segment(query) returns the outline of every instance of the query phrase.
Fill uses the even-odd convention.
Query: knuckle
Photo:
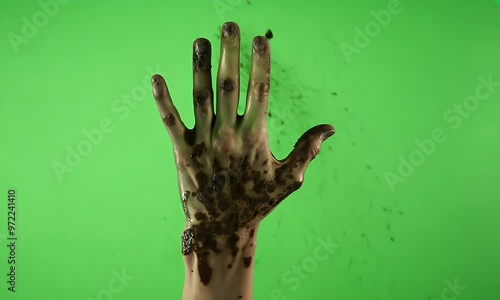
[[[235,134],[234,129],[228,126],[224,126],[219,130],[218,135],[213,141],[213,149],[219,153],[225,154],[229,154],[234,152],[239,142],[239,140]]]
[[[313,159],[319,154],[321,146],[317,143],[314,143],[309,149],[309,153],[311,160]]]
[[[163,123],[168,127],[174,126],[176,122],[176,118],[175,117],[172,113],[168,113],[168,114],[162,117]]]
[[[269,85],[268,83],[257,81],[253,81],[252,84],[253,96],[259,100],[259,102],[262,102],[269,93]]]
[[[231,92],[235,90],[236,86],[235,80],[234,80],[231,78],[224,78],[222,79],[221,79],[219,84],[222,91],[227,93]]]
[[[210,98],[210,94],[208,90],[203,89],[201,90],[197,90],[194,92],[194,96],[195,102],[197,105],[204,105],[208,103]]]

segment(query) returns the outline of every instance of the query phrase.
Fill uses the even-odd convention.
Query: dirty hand
[[[330,125],[318,125],[305,132],[296,143],[292,152],[284,160],[277,160],[270,151],[266,127],[270,82],[270,42],[263,36],[254,37],[252,48],[252,59],[246,104],[244,115],[238,115],[237,111],[240,87],[239,77],[240,57],[240,28],[233,22],[223,24],[221,38],[221,55],[217,78],[216,97],[216,109],[214,113],[211,67],[211,46],[208,40],[200,38],[193,43],[193,59],[195,127],[187,130],[172,102],[165,80],[159,74],[152,77],[153,93],[162,119],[173,143],[180,191],[187,222],[183,238],[183,251],[185,255],[198,250],[209,250],[218,251],[216,240],[220,237],[228,237],[241,230],[253,228],[284,199],[301,186],[306,168],[319,152],[321,143],[334,134],[334,128]]]

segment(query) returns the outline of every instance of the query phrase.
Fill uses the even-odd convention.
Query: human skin
[[[166,83],[162,76],[157,74],[152,77],[153,92],[161,118],[170,136],[173,146],[181,199],[186,217],[186,223],[181,239],[185,270],[183,300],[203,300],[252,299],[253,269],[257,232],[261,221],[268,215],[289,195],[301,187],[306,169],[312,159],[319,153],[321,144],[335,132],[333,126],[325,124],[312,127],[301,136],[288,156],[280,161],[270,152],[266,125],[270,85],[270,42],[263,36],[254,37],[252,48],[252,59],[245,111],[242,116],[237,113],[240,83],[239,77],[240,59],[240,30],[236,23],[228,22],[222,26],[220,51],[221,55],[217,78],[215,113],[211,68],[211,46],[208,40],[200,38],[193,43],[193,74],[194,80],[193,97],[195,116],[195,126],[191,129],[186,128],[170,96]]]

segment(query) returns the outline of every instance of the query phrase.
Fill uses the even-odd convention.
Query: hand
[[[216,253],[221,251],[221,245],[216,242],[222,239],[231,247],[239,238],[235,233],[245,228],[253,237],[254,231],[249,232],[284,199],[302,185],[305,171],[309,163],[319,153],[321,143],[336,132],[331,125],[318,125],[305,132],[296,143],[292,152],[284,160],[277,160],[269,149],[266,125],[270,84],[270,42],[263,36],[255,37],[253,41],[251,69],[244,115],[238,115],[237,110],[239,98],[240,32],[237,24],[230,22],[223,24],[221,38],[221,56],[217,78],[216,96],[217,100],[215,115],[211,73],[211,46],[208,40],[200,38],[195,41],[193,47],[193,60],[195,125],[193,129],[186,128],[172,102],[166,83],[160,75],[152,76],[153,92],[162,119],[173,143],[180,190],[187,222],[183,237],[183,254],[188,255],[193,251],[199,253],[211,250]]]

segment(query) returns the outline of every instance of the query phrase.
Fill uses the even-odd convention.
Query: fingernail
[[[335,130],[330,130],[323,132],[321,137],[322,141],[324,141],[330,137],[335,133]]]
[[[161,98],[166,93],[164,84],[162,84],[162,77],[159,75],[157,74],[152,77],[153,93],[156,99],[157,98]]]
[[[224,24],[222,30],[222,36],[225,37],[231,37],[236,36],[239,32],[239,30],[237,24],[233,22],[228,22]]]
[[[161,80],[161,76],[157,74],[155,75],[153,75],[152,78],[152,84],[156,86],[158,86],[160,84]]]
[[[207,39],[203,38],[199,38],[195,40],[194,44],[195,52],[201,54],[202,54],[210,50],[210,43]]]
[[[195,71],[206,71],[210,70],[211,66],[210,64],[211,56],[211,49],[209,41],[205,39],[201,38],[198,38],[194,43],[194,48],[193,63]]]
[[[266,49],[267,45],[266,40],[266,38],[261,36],[259,36],[255,38],[253,43],[253,47],[257,53],[263,53]]]

